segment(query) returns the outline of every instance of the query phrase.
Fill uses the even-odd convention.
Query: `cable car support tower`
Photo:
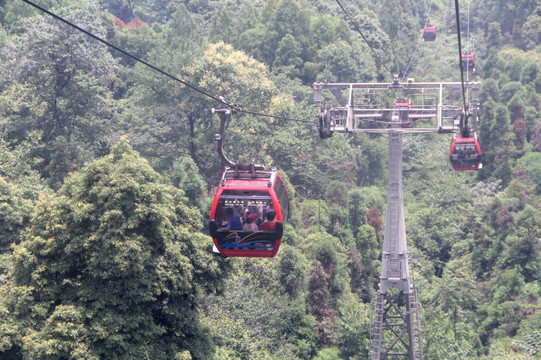
[[[405,83],[400,83],[396,75],[392,83],[314,83],[315,103],[319,110],[320,134],[322,138],[330,137],[334,132],[359,133],[357,132],[388,134],[388,188],[384,237],[380,281],[376,299],[373,303],[370,346],[370,360],[389,359],[422,359],[421,330],[416,288],[409,270],[402,188],[402,133],[414,134],[423,133],[454,133],[460,125],[460,120],[466,111],[476,113],[479,107],[478,98],[480,83],[466,83],[465,87],[472,90],[471,100],[466,109],[452,105],[460,95],[462,83],[416,83],[411,78]],[[405,94],[413,103],[410,107],[385,106],[385,98],[391,92]],[[432,125],[428,127],[420,127],[422,120],[427,120]],[[325,104],[324,100],[332,101],[332,104]],[[395,103],[403,103],[405,99],[401,99]],[[328,90],[334,97],[329,96]]]

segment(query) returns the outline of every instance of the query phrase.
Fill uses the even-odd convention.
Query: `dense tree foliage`
[[[8,125],[4,132],[6,140],[23,141],[33,129],[40,132],[41,144],[33,149],[33,157],[40,159],[39,168],[53,188],[58,188],[65,176],[84,162],[99,154],[107,135],[107,123],[111,116],[111,108],[108,100],[113,76],[114,59],[105,48],[97,46],[95,42],[71,27],[61,26],[53,19],[49,17],[39,16],[20,20],[20,31],[4,44],[0,55],[3,65],[0,77],[0,87],[7,96],[27,98],[29,101],[14,100],[17,104],[8,108],[5,115]],[[77,19],[81,26],[100,36],[104,36],[104,28],[91,13],[99,11],[95,8],[87,6],[79,8],[65,8],[61,14],[72,20]]]
[[[0,177],[0,211],[2,220],[0,223],[0,253],[4,253],[8,252],[11,245],[19,242],[21,231],[27,226],[31,216],[31,203],[23,197],[22,191],[13,184],[7,182],[4,178]]]
[[[337,3],[320,0],[203,0],[43,1],[39,4],[197,88],[200,92],[166,77],[20,1],[0,1],[0,190],[0,359],[366,359],[369,355],[371,304],[378,286],[386,207],[387,140],[384,136],[335,134],[326,140],[319,139],[311,86],[314,81],[347,82],[390,82],[392,75],[414,77],[416,81],[458,81],[455,16],[451,1],[343,0],[346,15]],[[421,306],[423,354],[426,359],[535,359],[541,352],[541,60],[541,7],[536,0],[492,0],[481,2],[460,2],[463,48],[475,51],[476,71],[465,75],[468,81],[482,81],[478,132],[483,154],[483,169],[475,173],[453,172],[448,163],[449,137],[442,135],[404,135],[403,184],[408,248]],[[248,111],[235,113],[227,127],[223,146],[229,158],[277,167],[286,182],[291,200],[291,210],[278,259],[226,259],[212,255],[212,241],[203,229],[223,166],[213,141],[220,122],[210,109],[225,106],[208,96],[222,97]],[[439,28],[436,42],[422,43],[420,34],[427,21]],[[273,114],[271,118],[252,113]]]
[[[191,353],[194,359],[204,359],[210,356],[208,332],[198,323],[198,304],[204,291],[216,291],[220,286],[219,277],[224,268],[210,256],[202,234],[198,233],[197,211],[188,207],[182,191],[159,183],[159,175],[123,141],[113,147],[111,155],[90,164],[82,171],[71,177],[53,197],[40,199],[31,224],[13,253],[13,269],[9,280],[2,289],[5,309],[10,309],[10,315],[6,320],[13,328],[1,328],[6,342],[11,341],[11,348],[19,348],[25,358],[69,357],[83,359],[150,357],[168,359],[179,357],[183,350]]]

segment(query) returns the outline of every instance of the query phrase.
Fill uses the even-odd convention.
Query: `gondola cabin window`
[[[436,31],[436,27],[434,26],[428,25],[424,28],[423,33],[423,40],[426,42],[430,42],[435,41],[437,32]]]
[[[262,171],[251,173],[241,173],[235,174],[229,170],[225,172],[214,200],[210,215],[209,230],[214,242],[215,252],[227,257],[274,257],[278,253],[282,239],[283,227],[289,212],[289,201],[287,191],[281,177],[274,171]]]
[[[459,137],[455,136],[451,145],[450,154],[450,161],[453,169],[460,171],[463,170],[477,170],[482,167],[481,160],[481,149],[476,136],[468,138]]]
[[[247,196],[241,191],[224,191],[219,201],[219,204],[216,210],[215,220],[219,222],[218,226],[222,229],[227,226],[228,219],[227,210],[228,208],[232,209],[235,216],[239,216],[242,224],[246,222],[248,214],[251,214],[255,216],[255,223],[259,227],[266,218],[268,211],[274,211],[274,205],[271,197],[266,192],[253,192]]]
[[[474,55],[470,53],[467,53],[462,55],[461,60],[461,68],[462,72],[471,72],[475,71],[475,60]]]

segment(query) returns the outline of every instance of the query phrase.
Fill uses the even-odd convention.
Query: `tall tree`
[[[1,175],[0,178],[0,255],[10,251],[10,245],[20,243],[20,234],[27,225],[30,219],[31,207],[31,203],[23,197],[23,193],[21,189],[5,180]]]
[[[514,134],[511,127],[509,112],[504,105],[491,101],[486,101],[482,110],[480,125],[480,141],[483,151],[483,163],[484,165],[483,172],[478,175],[483,178],[494,176],[504,181],[509,181],[511,173],[511,161],[515,155],[516,150],[514,144]]]
[[[283,250],[283,252],[280,257],[279,266],[279,274],[280,284],[283,292],[287,294],[290,298],[295,299],[306,292],[307,266],[306,258],[296,248],[286,245]]]
[[[477,2],[471,4],[473,5],[471,10],[472,28],[482,25],[484,21],[489,20],[495,21],[499,23],[503,34],[512,34],[520,28],[525,23],[527,18],[535,9],[538,4],[537,0],[518,0],[520,1],[505,0],[501,1],[497,0],[489,0],[481,3]],[[463,8],[464,13],[467,10]],[[479,23],[475,23],[476,19]]]
[[[41,359],[63,359],[142,358],[165,359],[182,358],[188,354],[194,359],[208,359],[212,353],[212,345],[207,332],[199,322],[199,305],[203,291],[218,291],[226,262],[214,260],[210,252],[210,240],[199,232],[198,213],[187,206],[183,192],[160,183],[159,175],[123,140],[113,147],[111,155],[92,163],[70,178],[55,196],[41,200],[23,242],[14,249],[14,267],[6,285],[2,287],[2,312],[8,315],[1,320],[0,330],[4,339],[0,350],[5,352],[17,350],[26,358]]]
[[[418,19],[415,15],[410,2],[405,0],[396,1],[392,0],[385,0],[378,3],[381,23],[383,29],[388,35],[391,40],[394,57],[394,68],[403,71],[406,69],[409,59],[415,48],[415,43],[418,38]]]
[[[173,185],[183,190],[190,204],[196,205],[202,211],[206,211],[205,200],[207,197],[206,185],[202,178],[194,161],[189,157],[185,157],[177,164],[175,164],[171,176]]]
[[[359,41],[354,41],[351,45],[342,40],[327,45],[318,52],[318,62],[321,68],[320,74],[318,76],[318,81],[341,82],[367,82],[372,81],[375,77],[376,69],[375,62],[369,54],[368,48]]]
[[[107,86],[111,84],[114,61],[107,48],[76,30],[48,16],[37,16],[21,20],[18,32],[14,33],[0,50],[0,59],[4,65],[0,70],[0,92],[12,91],[13,87],[18,87],[24,97],[34,99],[28,105],[39,107],[30,111],[39,116],[23,116],[18,112],[12,115],[20,120],[11,124],[8,137],[22,142],[31,130],[40,130],[44,146],[35,149],[36,157],[44,159],[39,169],[53,179],[56,187],[66,173],[59,173],[56,166],[47,167],[58,152],[55,143],[56,138],[62,135],[70,146],[71,160],[67,167],[73,167],[91,159],[107,141],[107,121],[111,116],[111,94]],[[73,7],[63,8],[57,11],[60,15],[95,34],[104,37],[105,31],[101,18],[93,15],[98,10],[88,2],[82,2]]]
[[[222,164],[218,157],[213,139],[218,127],[218,116],[212,114],[212,108],[219,108],[225,105],[192,89],[171,81],[166,81],[151,74],[144,72],[139,83],[133,90],[130,101],[122,105],[123,111],[118,115],[120,126],[117,130],[119,134],[128,131],[129,136],[134,142],[134,148],[141,151],[158,171],[170,171],[178,159],[188,153],[198,165],[204,178],[214,180],[222,170]],[[179,77],[189,79],[189,83],[197,86],[209,95],[216,96],[223,96],[226,100],[258,112],[270,113],[273,106],[280,106],[284,103],[288,104],[288,99],[277,97],[277,89],[269,78],[265,66],[227,44],[221,43],[209,45],[205,50],[190,66],[175,69],[172,73],[180,73]],[[269,133],[268,120],[238,113],[233,116],[224,139],[224,149],[229,158],[234,160],[262,162],[266,164],[269,160],[263,152],[261,138],[254,135],[264,135]],[[182,54],[176,51],[172,53],[166,53],[166,59],[175,65]]]
[[[382,191],[375,187],[367,187],[363,188],[354,188],[349,191],[348,196],[348,207],[351,229],[356,236],[361,225],[365,225],[367,222],[367,214],[370,209],[378,209],[381,215],[385,207],[385,199]]]

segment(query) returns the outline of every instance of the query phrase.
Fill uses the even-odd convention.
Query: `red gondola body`
[[[453,169],[458,171],[467,170],[477,170],[482,167],[481,160],[481,149],[476,134],[472,137],[461,137],[455,134],[455,135],[451,144],[450,153],[450,161]]]
[[[430,42],[435,41],[436,37],[436,27],[434,26],[429,25],[425,27],[423,31],[423,40],[426,42]]]
[[[275,170],[268,171],[262,170],[251,172],[238,172],[228,169],[224,173],[212,206],[210,217],[209,228],[216,249],[223,257],[275,257],[280,249],[283,231],[283,226],[287,218],[289,210],[289,201],[286,186]],[[275,218],[274,231],[244,231],[240,229],[227,228],[228,221],[227,212],[228,208],[234,209],[234,215],[245,219],[248,213],[253,214],[256,218],[255,222],[260,225],[266,218],[267,214],[273,210],[276,214]]]
[[[460,64],[462,72],[471,72],[475,71],[475,59],[473,54],[471,53],[467,53],[462,55],[461,60],[461,64]]]
[[[398,121],[402,127],[411,127],[412,122],[409,118],[409,112],[412,108],[412,101],[407,98],[397,98],[392,108],[393,109],[392,120],[394,121]]]

